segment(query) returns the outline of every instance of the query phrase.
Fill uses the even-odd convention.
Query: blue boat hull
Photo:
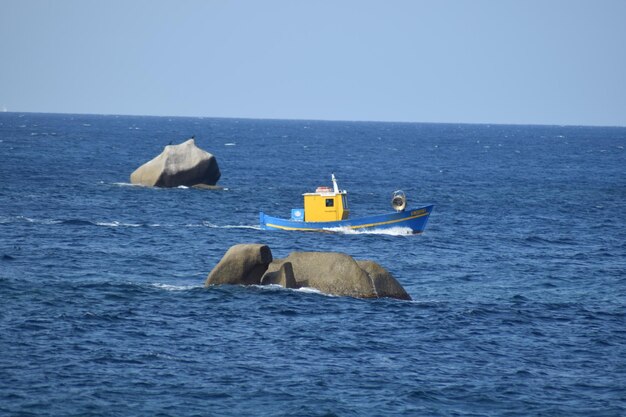
[[[269,216],[260,211],[260,227],[264,230],[285,230],[306,231],[331,232],[337,229],[364,230],[379,230],[395,228],[408,228],[414,233],[422,233],[426,226],[430,214],[433,208],[433,204],[403,211],[379,215],[363,217],[339,221],[321,222],[314,222],[296,221]]]

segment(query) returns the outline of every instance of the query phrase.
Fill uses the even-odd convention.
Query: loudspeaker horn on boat
[[[402,190],[398,190],[393,192],[393,194],[391,204],[394,209],[398,212],[401,212],[405,210],[407,202],[405,193]]]

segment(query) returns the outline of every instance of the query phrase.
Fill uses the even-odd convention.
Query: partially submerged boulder
[[[231,247],[208,276],[205,282],[205,286],[222,284],[243,285],[251,285],[260,284],[263,275],[272,261],[272,256],[270,248],[266,245],[260,244],[240,244]]]
[[[378,298],[385,297],[406,300],[411,299],[399,282],[383,267],[372,261],[356,261],[349,255],[333,252],[292,252],[287,258],[274,260],[270,248],[261,244],[241,244],[231,247],[206,279],[205,286],[225,284],[238,285],[263,285],[274,284],[289,288],[309,287],[330,295],[345,296],[360,298]]]
[[[392,276],[390,272],[375,262],[368,260],[363,261],[357,261],[357,263],[369,276],[372,281],[378,297],[392,298],[406,300],[411,300],[411,298],[399,282]]]
[[[215,156],[197,147],[194,139],[189,139],[181,144],[166,146],[161,154],[141,166],[131,174],[130,180],[132,184],[161,187],[195,186],[200,185],[215,186],[221,175]]]
[[[282,262],[278,269],[279,270],[271,271],[268,265],[268,269],[264,274],[261,279],[261,285],[271,285],[269,284],[279,285],[285,288],[290,288],[292,289],[299,288],[295,279],[292,264],[289,262]]]
[[[308,287],[317,289],[322,292],[327,294],[360,298],[376,298],[377,295],[372,281],[365,271],[361,269],[355,260],[350,256],[342,253],[330,252],[292,252],[287,258],[271,263],[268,271],[279,268],[284,263],[292,263],[295,280],[298,287]]]

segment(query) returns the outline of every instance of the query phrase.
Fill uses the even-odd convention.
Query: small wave
[[[203,226],[211,228],[226,229],[244,229],[261,230],[260,226],[244,225],[218,225],[205,221],[201,223]],[[194,225],[188,225],[191,226],[196,226]]]
[[[117,221],[112,221],[114,222],[96,222],[96,225],[100,226],[113,227],[140,227],[144,225],[142,224],[128,223],[121,223]]]
[[[63,224],[71,225],[86,226],[94,226],[97,224],[95,223],[90,221],[78,219],[67,219],[69,220],[64,220],[60,222]]]
[[[401,236],[414,235],[412,229],[405,227],[398,227],[383,229],[371,229],[367,230],[351,229],[347,227],[340,227],[336,228],[332,228],[324,229],[329,231],[338,233],[354,235],[378,235]]]
[[[42,224],[49,225],[62,223],[63,222],[59,220],[47,219],[37,219],[31,218],[24,216],[17,216],[13,219],[16,219],[18,221],[25,221],[29,223]],[[7,223],[11,222],[11,220],[7,218],[8,219],[3,219],[0,223]]]
[[[80,219],[66,219],[62,220],[52,219],[39,219],[22,216],[17,216],[13,218],[6,217],[4,218],[0,218],[0,224],[9,223],[15,221],[46,225],[56,225],[60,224],[65,225],[88,226],[120,227],[141,227],[146,225],[138,223],[127,223],[116,221],[103,221],[99,222]],[[158,224],[150,224],[149,227],[156,227],[161,226]]]
[[[286,288],[280,285],[276,284],[268,284],[264,285],[252,285],[261,290],[271,291],[275,291],[277,290],[282,291],[282,290],[298,292],[305,293],[317,294],[326,296],[331,297],[338,297],[338,296],[330,294],[325,293],[315,288],[309,287],[304,287],[293,289],[295,288]]]
[[[236,143],[225,143],[224,146],[236,146]]]
[[[176,285],[160,283],[152,283],[151,286],[157,288],[162,289],[168,291],[185,291],[198,288],[203,288],[203,285]]]
[[[330,297],[336,297],[335,295],[324,293],[321,291],[317,289],[310,287],[302,287],[300,288],[292,290],[294,291],[306,293],[311,293],[323,295]]]
[[[144,187],[143,185],[137,184],[128,183],[120,182],[116,182],[112,184],[118,186],[122,186],[127,187],[125,186],[134,187]],[[103,183],[102,181],[101,183]]]
[[[189,187],[187,186],[181,185],[175,188],[182,189],[189,189]]]

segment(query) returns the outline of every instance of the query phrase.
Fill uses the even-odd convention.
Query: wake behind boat
[[[338,230],[381,230],[395,228],[409,228],[413,234],[423,233],[434,205],[427,205],[406,209],[406,195],[401,191],[395,191],[392,200],[392,207],[397,211],[390,213],[349,219],[350,213],[347,198],[347,191],[339,189],[335,176],[332,174],[333,187],[318,187],[314,193],[304,193],[304,209],[291,209],[291,219],[286,219],[269,216],[260,211],[260,227],[264,230],[284,230],[330,232]]]

